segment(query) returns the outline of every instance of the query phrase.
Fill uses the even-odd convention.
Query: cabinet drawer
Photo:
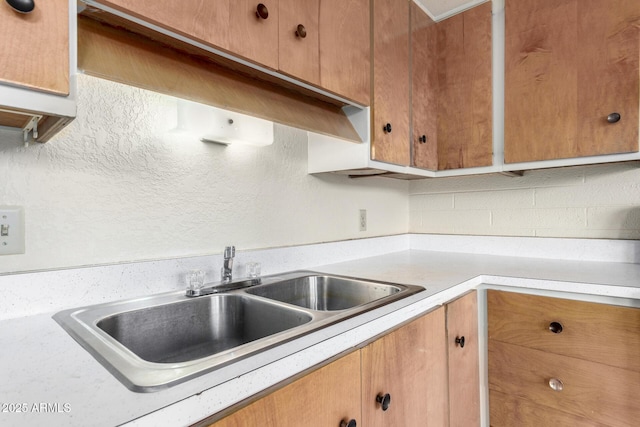
[[[490,339],[600,363],[640,372],[640,309],[614,306],[602,304],[489,290],[487,294],[488,308],[488,333]],[[553,321],[561,325],[562,330],[556,325],[556,334],[549,329]]]
[[[530,400],[507,395],[503,393],[491,390],[489,394],[490,408],[490,427],[509,427],[513,426],[526,427],[565,426],[596,427],[607,427],[606,425],[567,413],[536,404]]]
[[[582,360],[490,340],[489,345],[489,388],[494,391],[520,398],[527,399],[537,404],[611,426],[637,426],[637,421],[640,417],[640,405],[637,405],[637,398],[640,394],[640,373]],[[555,391],[549,385],[551,379],[558,379],[563,383],[562,391]]]

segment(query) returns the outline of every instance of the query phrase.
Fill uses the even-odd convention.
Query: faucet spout
[[[223,267],[221,273],[223,283],[228,283],[232,281],[232,276],[233,262],[235,255],[235,246],[226,246],[224,252],[224,260]]]

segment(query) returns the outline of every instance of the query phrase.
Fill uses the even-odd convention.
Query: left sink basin
[[[308,314],[235,294],[233,295],[214,295],[114,314],[97,322],[97,327],[106,333],[143,360],[158,363],[172,363],[187,362],[213,355],[278,333],[309,322],[312,317]]]
[[[139,392],[156,391],[174,385],[285,342],[299,335],[299,327],[311,322],[313,315],[307,312],[240,293],[223,293],[194,298],[185,297],[183,291],[68,310],[57,313],[53,317],[70,335],[131,390]]]

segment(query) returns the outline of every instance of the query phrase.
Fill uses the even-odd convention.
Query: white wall
[[[640,165],[637,161],[628,163],[528,171],[521,177],[509,177],[498,175],[461,177],[414,181],[410,185],[410,231],[417,233],[433,233],[487,235],[630,239],[640,239]]]
[[[307,176],[307,132],[276,125],[274,145],[262,148],[214,145],[171,133],[176,124],[176,106],[173,98],[80,74],[78,115],[73,123],[48,143],[22,147],[20,133],[0,129],[0,205],[24,205],[26,221],[26,255],[0,256],[0,273],[220,253],[225,245],[235,244],[237,250],[263,248],[404,233],[408,231],[408,182],[382,178],[355,179],[337,175]],[[360,233],[358,226],[358,209],[368,209],[368,230]]]

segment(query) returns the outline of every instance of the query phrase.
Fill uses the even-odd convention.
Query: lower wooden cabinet
[[[490,420],[493,427],[520,425],[541,427],[563,425],[598,426],[636,426],[640,417],[640,407],[637,403],[640,387],[640,319],[640,309],[498,291],[488,291],[488,360]]]
[[[448,426],[448,419],[447,354],[445,324],[445,310],[440,308],[375,341],[361,350],[362,358],[362,425],[371,427],[406,426]],[[390,398],[390,403],[386,410],[383,404],[385,397]]]
[[[477,295],[473,292],[444,307],[432,311],[376,340],[359,350],[349,354],[269,394],[213,424],[209,427],[273,427],[277,426],[334,427],[348,426],[352,419],[359,426],[373,427],[408,426],[479,426],[478,352],[477,341]],[[464,347],[456,343],[456,338],[465,337]],[[462,382],[450,386],[450,380]],[[455,415],[449,408],[459,412]]]
[[[460,426],[471,427],[480,426],[480,395],[479,372],[478,314],[477,292],[473,291],[446,305],[447,315],[448,379],[449,377],[450,427],[456,427]]]
[[[342,421],[356,420],[357,425],[361,419],[360,396],[360,352],[354,352],[331,363],[258,400],[211,425],[211,427],[274,427],[279,426],[340,427]]]

